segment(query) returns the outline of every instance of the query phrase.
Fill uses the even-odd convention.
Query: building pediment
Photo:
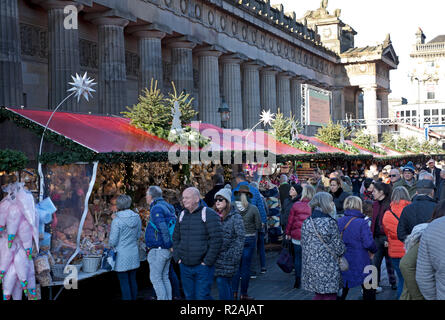
[[[382,55],[382,60],[393,68],[396,69],[399,63],[399,59],[391,43],[383,50]]]
[[[346,51],[340,55],[342,64],[346,64],[362,62],[372,62],[381,61],[386,64],[392,69],[397,69],[399,62],[398,57],[391,43],[389,43],[385,48],[384,45],[362,47],[360,48],[352,48]]]

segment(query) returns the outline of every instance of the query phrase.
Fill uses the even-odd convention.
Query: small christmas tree
[[[140,95],[138,104],[132,107],[127,107],[127,111],[121,112],[125,117],[131,119],[131,124],[139,128],[162,138],[167,138],[169,129],[170,129],[172,118],[171,111],[171,107],[166,103],[163,95],[157,87],[157,82],[152,79],[149,90],[148,88],[143,90],[142,95]]]
[[[197,111],[193,109],[193,98],[190,97],[190,94],[183,92],[179,95],[178,94],[174,83],[172,82],[173,93],[169,93],[169,97],[165,99],[166,103],[173,109],[175,102],[179,103],[179,109],[181,113],[181,121],[182,125],[187,125],[198,115]]]

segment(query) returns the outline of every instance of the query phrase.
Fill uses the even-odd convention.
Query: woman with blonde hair
[[[315,194],[315,190],[314,187],[308,184],[305,184],[302,189],[301,197],[301,201],[296,202],[292,207],[290,213],[288,223],[285,231],[287,240],[291,240],[293,245],[294,251],[294,258],[295,274],[296,278],[294,288],[300,288],[301,284],[301,263],[302,258],[301,237],[301,229],[304,221],[310,216],[312,211],[308,203],[311,201]]]
[[[400,217],[404,208],[410,204],[411,204],[411,198],[407,189],[403,186],[395,187],[392,193],[390,207],[385,213],[382,222],[383,228],[388,240],[388,253],[398,278],[397,289],[397,299],[399,299],[402,293],[404,285],[404,279],[399,267],[401,258],[406,254],[404,244],[398,239],[397,232]]]
[[[363,292],[363,300],[376,300],[376,293],[375,289],[366,289],[364,285],[364,280],[370,274],[364,272],[364,268],[372,264],[371,258],[377,250],[366,216],[362,212],[362,201],[359,197],[351,196],[344,200],[344,216],[338,222],[338,228],[341,233],[343,241],[346,247],[345,257],[349,264],[349,271],[342,272],[343,284],[343,290],[342,295],[338,300],[345,300],[350,289],[358,286],[362,286]]]
[[[332,217],[334,210],[334,204],[332,196],[328,193],[322,192],[316,194],[308,204],[312,210],[311,216],[304,221],[301,231],[302,263],[302,288],[307,291],[315,292],[314,300],[336,300],[338,291],[341,286],[341,276],[339,264],[339,257],[343,255],[345,251],[345,246],[341,239],[336,220]]]
[[[239,213],[243,220],[245,233],[244,244],[241,260],[239,267],[232,279],[232,287],[234,296],[234,300],[237,300],[240,278],[241,276],[241,291],[240,300],[251,300],[254,299],[248,296],[248,289],[250,277],[250,269],[257,239],[257,232],[261,230],[261,220],[259,212],[256,206],[252,205],[250,202],[254,195],[250,191],[249,186],[241,184],[240,189],[234,192],[236,212]]]

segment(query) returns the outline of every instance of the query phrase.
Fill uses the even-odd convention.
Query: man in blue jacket
[[[157,300],[172,300],[172,289],[169,277],[169,271],[170,261],[172,257],[172,241],[169,226],[171,230],[176,221],[176,219],[174,207],[165,201],[162,197],[162,191],[160,187],[156,186],[152,186],[147,189],[146,200],[150,207],[150,219],[146,229],[145,237],[146,245],[149,251],[147,258],[150,268],[150,279],[156,292]]]

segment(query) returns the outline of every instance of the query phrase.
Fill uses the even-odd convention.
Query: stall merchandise
[[[39,251],[39,218],[35,207],[34,198],[30,192],[25,188],[23,183],[15,183],[7,186],[2,190],[8,194],[0,203],[0,279],[2,282],[3,300],[8,300],[12,299],[17,300],[22,300],[22,293],[28,296],[29,301],[38,299],[36,288],[35,272],[33,258]]]

